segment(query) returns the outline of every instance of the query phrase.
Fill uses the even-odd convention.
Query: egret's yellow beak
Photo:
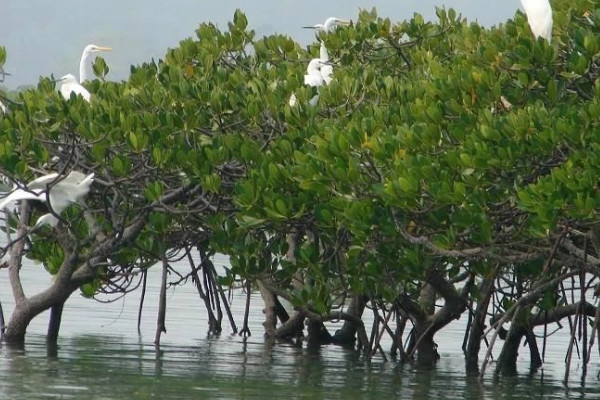
[[[113,49],[109,47],[99,46],[95,49],[98,51],[112,51]]]
[[[337,24],[343,26],[347,26],[351,25],[352,21],[350,20],[338,20]]]

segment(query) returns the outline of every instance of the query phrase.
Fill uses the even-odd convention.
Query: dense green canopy
[[[438,21],[428,22],[418,15],[397,24],[377,16],[375,12],[362,11],[351,26],[320,34],[334,63],[334,80],[321,88],[317,106],[308,105],[315,89],[303,86],[303,75],[309,60],[319,55],[318,43],[305,50],[287,36],[256,37],[242,12],[236,12],[226,32],[207,22],[159,61],[133,67],[128,82],[103,81],[109,67],[99,58],[94,68],[99,79],[86,84],[93,96],[90,104],[74,96],[64,101],[50,78],[41,79],[37,88],[20,93],[0,123],[0,172],[9,180],[23,182],[50,171],[96,173],[96,178],[85,209],[74,206],[57,228],[35,231],[25,256],[42,261],[49,273],[58,274],[73,262],[66,277],[92,295],[95,290],[127,290],[137,273],[158,261],[171,262],[198,247],[207,258],[216,251],[231,256],[231,268],[218,278],[227,286],[239,280],[257,282],[300,308],[322,316],[358,295],[384,307],[406,297],[415,302],[429,283],[446,302],[459,297],[454,284],[465,270],[470,279],[461,301],[481,301],[481,279],[518,280],[518,292],[501,292],[500,314],[532,290],[533,302],[547,310],[558,306],[557,298],[535,291],[555,277],[579,268],[596,275],[600,257],[596,228],[599,224],[600,84],[600,11],[594,1],[555,2],[553,44],[533,37],[522,12],[504,24],[487,29],[465,20],[453,10],[437,9]],[[417,307],[404,304],[404,311],[418,316]],[[294,107],[287,102],[293,92],[298,100]]]

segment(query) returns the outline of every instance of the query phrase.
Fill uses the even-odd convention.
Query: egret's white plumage
[[[60,176],[56,173],[49,174],[38,178],[25,185],[16,188],[0,202],[0,209],[4,208],[11,203],[20,200],[32,200],[46,202],[53,213],[44,214],[36,222],[35,227],[40,226],[45,224],[56,225],[58,221],[54,214],[59,215],[73,203],[82,203],[85,196],[89,193],[94,177],[94,173],[86,175],[78,171],[71,171],[67,176]]]
[[[76,77],[71,74],[67,74],[62,77],[57,81],[61,81],[60,93],[66,100],[70,100],[71,93],[75,93],[77,95],[81,95],[89,103],[91,96],[88,90],[80,84],[77,81]]]
[[[91,55],[94,53],[105,51],[112,51],[112,48],[109,47],[99,46],[92,44],[88,44],[84,49],[80,60],[79,71],[79,83],[83,83],[88,79],[87,70],[87,62]]]
[[[306,73],[304,76],[304,83],[309,86],[316,87],[322,86],[326,82],[322,74],[322,68],[330,65],[327,61],[320,58],[314,58],[309,62]]]
[[[521,3],[525,12],[531,29],[535,37],[542,37],[550,42],[551,40],[553,22],[552,9],[548,0],[521,0]]]
[[[7,110],[6,106],[0,101],[0,110],[2,114],[5,114]]]
[[[319,58],[314,58],[309,62],[304,79],[304,84],[309,86],[318,88],[324,84],[328,84],[331,80],[332,68],[328,73],[327,77],[324,77],[323,72],[323,68],[331,67],[330,63],[326,60]],[[288,102],[290,106],[295,106],[297,100],[296,96],[293,92]],[[319,98],[319,94],[316,94],[308,103],[314,107],[317,103]]]
[[[325,65],[321,66],[320,71],[322,77],[325,83],[325,84],[329,84],[332,79],[333,67],[330,63]],[[320,50],[320,59],[326,62],[329,62],[329,58],[328,51],[324,43],[321,41]]]
[[[318,87],[330,83],[332,79],[333,67],[329,62],[329,56],[328,51],[324,43],[321,40],[320,47],[320,54],[319,58],[314,59],[308,64],[307,72],[304,76],[304,84],[314,87]],[[317,32],[327,31],[328,32],[332,31],[338,26],[348,25],[352,22],[350,21],[334,17],[328,17],[323,24],[317,24],[310,26],[306,26],[303,28],[313,29]],[[288,103],[291,106],[295,106],[297,100],[296,96],[293,92]],[[319,97],[318,93],[308,102],[313,106],[317,104]]]

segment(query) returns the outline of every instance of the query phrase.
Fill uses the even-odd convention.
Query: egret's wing
[[[60,91],[63,96],[66,100],[70,99],[71,93],[75,93],[77,95],[81,95],[85,100],[89,102],[91,97],[90,93],[84,87],[77,83],[66,83],[61,86]]]
[[[44,189],[48,186],[47,185],[57,180],[58,176],[59,176],[58,173],[53,173],[39,177],[32,181],[27,184],[27,187],[32,190],[35,189]]]
[[[320,73],[318,72],[316,73],[309,73],[305,75],[304,76],[304,83],[307,85],[314,87],[318,86],[322,86],[324,82],[322,77]]]
[[[93,173],[87,175],[77,183],[81,186],[86,186],[89,188],[91,185],[94,179],[95,174]],[[84,174],[79,173],[82,175]]]
[[[22,189],[16,189],[3,199],[0,203],[0,209],[2,209],[12,202],[22,200],[32,200],[45,201],[45,192],[41,189],[37,189],[29,191]]]
[[[330,65],[326,65],[321,67],[321,75],[323,80],[325,84],[329,84],[333,78],[332,76],[333,72],[333,66]]]
[[[80,182],[86,178],[86,175],[81,172],[74,170],[73,170],[61,181],[64,182],[68,182],[66,183],[76,184]]]
[[[71,203],[75,202],[75,194],[70,191],[71,186],[75,187],[75,185],[63,185],[59,182],[50,189],[49,196],[49,206],[56,214],[60,215]]]
[[[81,180],[77,183],[77,190],[75,191],[76,199],[75,201],[79,201],[88,194],[91,188],[91,186],[93,182],[95,174],[91,173],[86,176]]]
[[[64,179],[58,182],[50,188],[50,207],[55,213],[60,215],[70,204],[79,202],[89,193],[92,182],[93,184],[94,173],[87,175],[77,171],[73,171]]]

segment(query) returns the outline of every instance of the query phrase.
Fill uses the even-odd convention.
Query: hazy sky
[[[520,4],[519,0],[496,1],[492,0],[257,0],[236,1],[230,0],[100,0],[94,1],[72,0],[2,0],[0,7],[0,42],[7,50],[6,71],[12,73],[3,84],[11,89],[26,84],[35,84],[41,75],[48,76],[53,73],[57,77],[69,73],[78,74],[78,64],[84,45],[91,43],[112,47],[114,52],[102,54],[111,70],[108,77],[113,80],[126,79],[131,64],[138,64],[153,58],[162,58],[167,48],[176,46],[181,39],[195,35],[194,31],[201,22],[212,21],[224,30],[237,7],[246,13],[250,25],[260,36],[277,32],[288,35],[305,45],[314,40],[313,32],[299,28],[321,22],[330,16],[355,19],[360,8],[370,9],[376,7],[379,15],[396,21],[405,19],[417,11],[429,19],[435,19],[435,6],[452,7],[469,19],[490,26],[513,17]]]

